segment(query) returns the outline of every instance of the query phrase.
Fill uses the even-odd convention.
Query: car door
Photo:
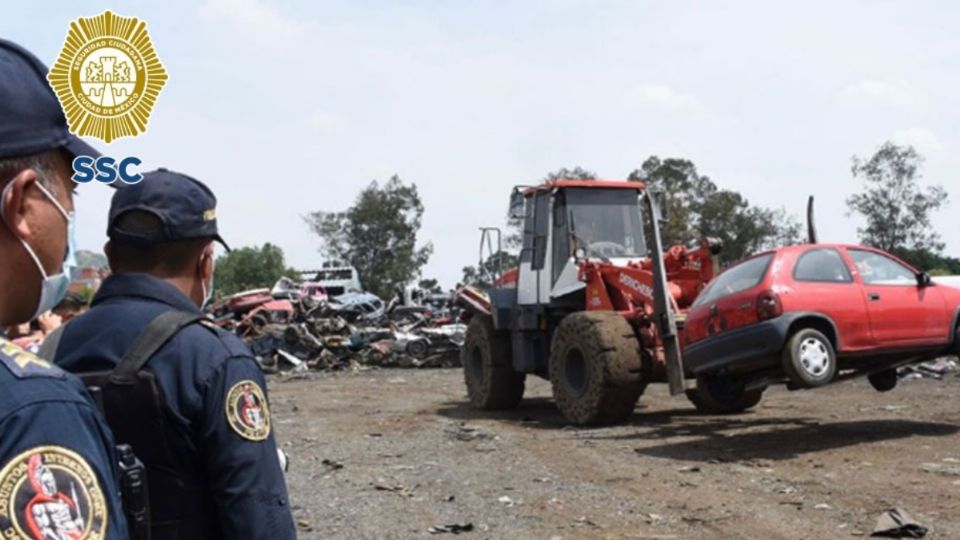
[[[830,247],[814,247],[801,253],[794,264],[792,278],[796,294],[791,295],[790,309],[818,312],[828,316],[836,325],[840,350],[853,351],[865,349],[875,346],[867,313],[867,307],[861,286],[855,282],[845,260],[837,249]]]
[[[944,298],[936,286],[919,286],[914,270],[882,252],[857,248],[847,248],[847,252],[853,264],[865,298],[872,333],[879,346],[921,346],[942,343],[947,340],[949,320]]]

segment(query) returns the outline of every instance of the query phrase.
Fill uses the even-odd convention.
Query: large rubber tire
[[[625,319],[613,312],[576,312],[564,318],[555,331],[549,363],[549,374],[557,406],[567,420],[576,425],[588,425],[618,423],[625,421],[632,413],[645,386],[641,378],[642,363],[638,339]]]
[[[525,385],[525,374],[513,371],[510,338],[509,333],[496,331],[493,327],[491,317],[476,315],[471,319],[466,332],[464,345],[461,349],[461,357],[468,397],[472,406],[485,410],[508,409],[514,408],[521,402]]]
[[[734,414],[743,412],[756,406],[762,398],[765,387],[751,390],[745,390],[745,381],[722,376],[706,376],[697,378],[697,389],[686,390],[686,395],[700,413],[707,414]]]
[[[811,328],[797,330],[788,340],[782,352],[782,364],[784,371],[791,381],[801,388],[813,388],[827,384],[834,378],[837,368],[836,354],[830,340],[819,331]]]

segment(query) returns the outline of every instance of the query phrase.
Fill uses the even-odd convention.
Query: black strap
[[[66,324],[63,324],[45,337],[38,351],[37,356],[52,363],[55,361],[57,351],[65,329]]]
[[[121,384],[133,384],[136,380],[137,374],[156,352],[183,328],[191,324],[205,319],[205,315],[174,310],[165,312],[153,319],[146,328],[137,338],[121,359],[110,375],[110,382]]]

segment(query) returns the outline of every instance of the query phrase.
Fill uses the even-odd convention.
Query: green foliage
[[[960,259],[941,255],[925,249],[898,249],[900,248],[889,251],[893,254],[920,270],[926,271],[932,275],[960,275]]]
[[[854,179],[863,179],[863,191],[847,198],[848,214],[858,213],[865,218],[866,226],[858,228],[861,243],[891,252],[904,251],[940,253],[944,246],[939,234],[931,228],[930,215],[947,203],[947,193],[942,186],[921,187],[919,170],[923,162],[922,156],[911,146],[900,146],[888,141],[882,145],[869,160],[862,160],[854,155],[851,169]]]
[[[440,294],[444,292],[442,287],[436,279],[431,278],[429,279],[423,279],[418,282],[418,288],[426,291],[432,294]]]
[[[415,184],[406,185],[396,174],[381,187],[376,181],[371,182],[358,196],[354,205],[341,212],[316,211],[303,218],[323,242],[323,251],[329,256],[347,261],[356,267],[367,290],[382,297],[389,297],[398,287],[402,287],[416,278],[432,253],[432,243],[417,248],[417,237],[424,209]]]
[[[665,192],[669,221],[661,231],[664,248],[677,244],[688,244],[705,236],[722,239],[724,249],[720,254],[721,264],[733,262],[760,250],[797,243],[800,238],[801,224],[783,209],[768,209],[750,205],[748,200],[739,193],[731,190],[721,190],[708,176],[699,174],[694,164],[687,159],[669,158],[662,160],[653,155],[627,177],[629,181],[643,181],[649,190]]]
[[[245,290],[268,287],[272,287],[277,280],[284,276],[295,277],[295,271],[286,266],[282,249],[267,242],[261,247],[245,247],[239,248],[219,257],[216,262],[214,279],[215,293],[218,297],[230,295]]]
[[[474,266],[467,266],[463,268],[462,284],[469,285],[482,289],[487,289],[491,287],[493,279],[498,271],[503,272],[515,267],[519,264],[519,259],[517,255],[509,253],[505,251],[500,251],[489,256],[483,263],[481,268]]]

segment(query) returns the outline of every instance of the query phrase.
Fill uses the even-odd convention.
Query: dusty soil
[[[473,524],[467,538],[841,538],[869,536],[881,511],[900,506],[931,530],[927,538],[960,539],[960,378],[903,381],[895,391],[880,395],[862,380],[802,393],[770,388],[756,412],[733,416],[698,416],[684,398],[670,398],[663,385],[650,386],[628,425],[590,429],[571,429],[553,407],[547,382],[528,378],[526,398],[518,411],[486,414],[467,408],[461,370],[389,370],[333,375],[310,374],[308,379],[270,381],[278,441],[291,457],[288,483],[301,538],[438,538],[427,531],[431,526]]]

